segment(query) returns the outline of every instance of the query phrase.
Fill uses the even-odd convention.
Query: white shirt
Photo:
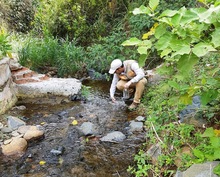
[[[139,67],[138,63],[132,63],[131,65],[131,69],[135,72],[136,76],[130,80],[131,83],[135,83],[142,79],[145,75],[143,70]],[[114,96],[116,89],[117,82],[119,81],[119,78],[117,74],[115,73],[114,72],[113,78],[110,89],[110,96],[111,98],[114,97]],[[124,65],[125,70],[124,73],[126,73],[126,63],[123,63]]]

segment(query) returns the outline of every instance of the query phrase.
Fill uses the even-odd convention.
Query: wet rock
[[[102,141],[115,142],[119,142],[123,141],[126,137],[122,132],[118,131],[114,131],[114,132],[109,133],[105,136],[99,139]]]
[[[135,118],[136,121],[143,122],[145,121],[145,117],[141,116],[137,116],[139,117]]]
[[[141,122],[131,121],[129,126],[130,128],[130,132],[141,131],[143,130],[143,122]]]
[[[56,149],[52,149],[50,152],[54,155],[59,155],[63,154],[64,150],[64,147],[61,146]]]
[[[58,116],[62,118],[67,118],[68,116],[68,112],[67,111],[63,111],[59,113],[58,112]]]
[[[89,122],[85,122],[80,126],[80,130],[83,134],[84,135],[86,136],[91,135],[96,135],[98,133],[97,128],[93,123]]]
[[[11,128],[7,127],[3,127],[1,130],[2,133],[11,133],[13,130]]]
[[[14,137],[10,143],[6,145],[2,145],[1,148],[2,146],[2,153],[7,156],[14,155],[18,155],[24,153],[25,149],[26,151],[27,146],[27,142],[24,138],[20,138]]]
[[[13,130],[15,130],[19,127],[23,125],[26,125],[26,123],[20,119],[16,117],[13,116],[9,116],[7,117],[8,121],[8,127],[12,129]]]

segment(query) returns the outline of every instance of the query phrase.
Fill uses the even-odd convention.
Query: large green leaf
[[[210,137],[210,142],[213,147],[217,148],[220,148],[220,142],[220,137],[215,137],[217,136],[213,137]],[[220,153],[220,149],[219,149],[219,151]]]
[[[210,44],[201,42],[197,44],[196,44],[192,50],[195,55],[199,57],[205,56],[206,54],[212,51],[216,51],[216,49]]]
[[[140,48],[139,46],[137,50],[139,54],[146,54],[146,56],[148,52],[147,51],[149,48],[145,46],[140,46]]]
[[[142,56],[141,54],[138,60],[139,66],[141,67],[145,66],[145,62],[147,58],[147,55],[146,54],[142,54]]]
[[[163,23],[159,24],[159,25],[155,30],[155,34],[154,34],[157,39],[159,39],[165,32],[166,34],[166,31],[167,25]]]
[[[155,12],[155,10],[157,7],[159,3],[159,0],[150,0],[149,2],[149,6],[153,12],[154,10]]]
[[[142,4],[139,8],[135,8],[133,11],[134,16],[135,15],[142,14],[150,14],[150,12],[151,12],[149,8],[143,5]]]
[[[135,37],[134,38],[130,38],[130,39],[125,41],[120,45],[125,46],[130,46],[137,45],[141,43],[142,43],[142,41]]]
[[[220,32],[220,28],[216,28],[214,32],[211,34],[212,38],[212,41],[211,41],[214,45],[215,48],[220,46],[220,34],[219,36]]]
[[[166,10],[163,12],[162,13],[159,17],[159,18],[164,17],[171,17],[178,13],[178,11],[174,10]]]
[[[204,12],[200,13],[198,13],[200,23],[201,22],[203,22],[209,24],[216,22],[217,18],[212,18],[214,17],[218,17],[218,16],[220,12],[220,6],[216,6],[216,7],[212,5],[211,7]]]
[[[166,32],[156,43],[155,46],[157,50],[163,50],[167,48],[170,44],[170,42],[172,38],[172,36],[170,32]]]
[[[183,25],[191,23],[191,22],[199,19],[198,15],[194,11],[190,9],[190,10],[185,11],[184,16],[183,14],[182,18],[180,22],[180,25],[183,26]]]
[[[173,51],[175,51],[175,52],[172,57],[179,54],[179,55],[188,54],[189,54],[191,50],[190,48],[190,44],[188,40],[186,39],[178,39],[178,37],[177,36],[173,36],[171,41],[170,42],[170,46]]]

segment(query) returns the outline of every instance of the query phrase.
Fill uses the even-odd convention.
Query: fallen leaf
[[[46,161],[40,161],[39,164],[42,165],[46,164]]]
[[[72,123],[72,125],[77,125],[78,124],[77,120],[73,120]]]

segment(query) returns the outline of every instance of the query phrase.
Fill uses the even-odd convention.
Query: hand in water
[[[113,97],[111,97],[113,103],[117,102],[115,101],[117,100]]]

